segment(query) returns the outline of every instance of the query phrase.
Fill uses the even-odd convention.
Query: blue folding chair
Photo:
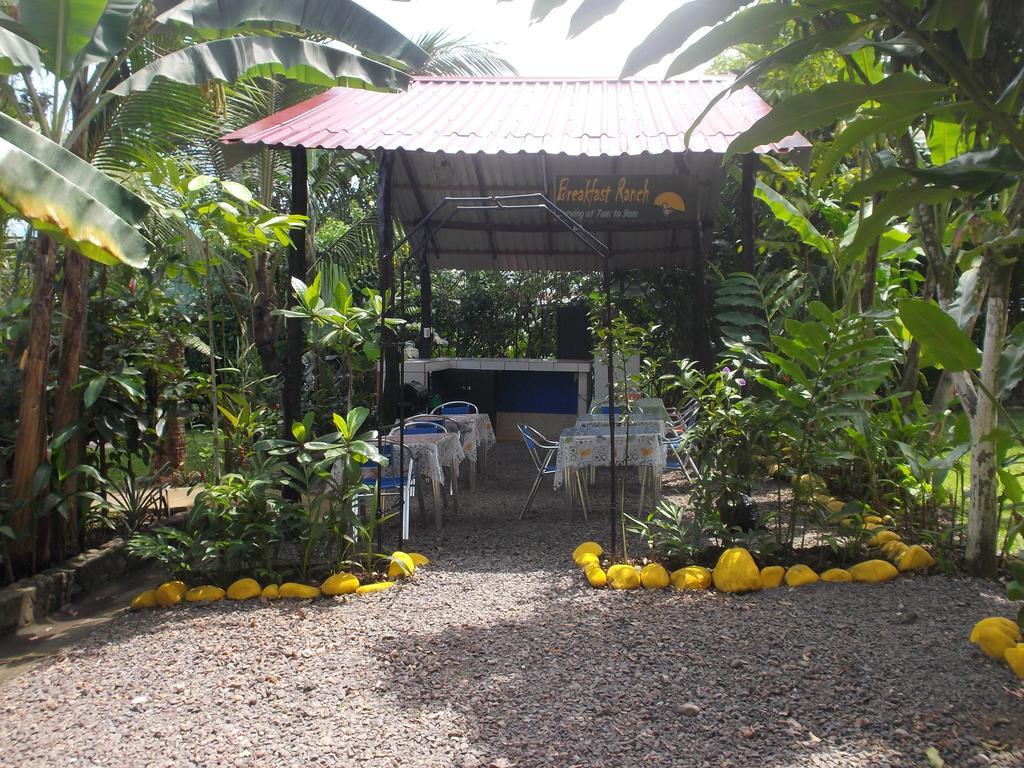
[[[380,485],[382,501],[385,497],[401,498],[401,527],[403,540],[409,540],[410,497],[415,495],[415,482],[414,459],[407,447],[403,453],[399,451],[400,445],[386,442],[381,448],[380,453],[389,461],[385,467],[376,461],[368,460],[362,464],[362,482],[365,490],[356,497],[356,506],[360,500],[375,496],[378,481]],[[404,457],[404,461],[399,461],[399,456]]]
[[[456,415],[475,414],[479,413],[478,407],[474,404],[467,401],[448,401],[434,408],[431,413],[445,415]]]

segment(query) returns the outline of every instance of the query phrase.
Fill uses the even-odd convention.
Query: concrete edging
[[[126,539],[115,537],[97,548],[88,550],[58,565],[0,589],[0,639],[13,634],[21,627],[44,620],[48,616],[103,585],[143,566],[145,561],[129,554]],[[182,526],[186,515],[180,513],[160,521],[157,525]]]

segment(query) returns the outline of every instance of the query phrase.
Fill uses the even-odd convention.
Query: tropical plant
[[[963,369],[951,375],[971,425],[971,500],[966,545],[968,565],[977,573],[994,574],[996,566],[997,474],[994,442],[998,420],[994,401],[978,390],[993,387],[1006,333],[1010,276],[1019,251],[1019,231],[1024,225],[1024,130],[1018,117],[1024,96],[1023,46],[1017,31],[1024,22],[1024,5],[976,0],[921,2],[914,0],[800,0],[758,3],[727,0],[722,2],[686,3],[674,11],[628,56],[621,75],[628,76],[682,48],[668,68],[668,75],[684,72],[744,43],[776,40],[709,104],[691,125],[691,133],[723,97],[785,67],[824,55],[842,65],[828,82],[782,97],[773,110],[730,144],[727,158],[786,137],[794,131],[834,130],[816,152],[817,183],[836,171],[847,172],[854,183],[846,192],[845,201],[860,208],[846,250],[861,268],[866,286],[877,272],[878,239],[894,220],[911,220],[928,267],[922,294],[927,301],[934,294],[945,311],[954,305],[958,265],[964,261],[981,276],[973,305],[984,309],[986,320],[980,376],[974,382]],[[575,35],[618,6],[596,0],[582,0],[570,29]],[[903,382],[917,383],[917,350],[911,347]],[[538,0],[533,8],[539,17],[561,2]],[[927,136],[926,149],[915,140]],[[710,29],[686,44],[702,28]]]
[[[145,264],[146,247],[135,229],[145,213],[145,205],[83,161],[103,154],[108,173],[119,157],[132,159],[119,167],[127,180],[137,155],[123,147],[155,148],[161,141],[141,139],[159,125],[197,127],[178,99],[184,88],[222,83],[250,76],[278,74],[323,86],[343,85],[392,89],[403,86],[408,77],[394,67],[326,44],[324,38],[337,40],[401,66],[416,66],[425,60],[421,49],[351,0],[232,4],[211,0],[180,0],[105,2],[101,0],[60,0],[44,3],[3,3],[4,21],[0,45],[0,71],[19,75],[23,89],[17,94],[5,78],[4,104],[22,124],[0,115],[0,195],[3,211],[24,217],[45,236],[38,239],[33,277],[35,283],[12,491],[16,499],[28,499],[32,476],[45,446],[45,392],[58,244],[64,244],[62,304],[65,316],[54,424],[57,433],[78,422],[78,400],[74,397],[83,345],[88,273],[85,257],[108,263]],[[20,512],[14,526],[25,535],[16,555],[35,562],[33,521]],[[148,130],[132,131],[124,121],[135,118]],[[74,460],[80,452],[80,439],[68,444]],[[41,557],[49,559],[48,540],[41,540]],[[38,93],[38,82],[47,82],[49,92]],[[164,36],[160,46],[150,44],[158,33]],[[308,35],[281,34],[282,28]],[[100,146],[112,141],[119,149]]]
[[[663,500],[642,518],[625,515],[630,531],[642,538],[659,559],[669,560],[682,565],[692,561],[709,547],[721,541],[727,534],[715,508],[703,505],[690,505],[687,510],[668,500]]]

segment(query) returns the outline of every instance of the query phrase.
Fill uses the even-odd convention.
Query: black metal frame
[[[614,367],[614,342],[611,331],[612,310],[611,297],[611,254],[608,247],[541,192],[527,194],[471,197],[445,197],[396,243],[380,254],[380,266],[390,261],[398,250],[420,234],[417,246],[424,249],[435,233],[442,229],[461,211],[492,211],[535,210],[544,211],[597,255],[602,260],[606,339],[610,457],[610,532],[611,552],[616,553],[619,518],[615,503],[616,479]],[[377,380],[378,426],[378,447],[383,448],[383,406],[385,367],[385,339],[388,333],[385,320],[388,301],[384,301],[380,319],[381,353],[378,363]],[[404,383],[404,345],[399,345],[399,384],[397,392],[400,433],[400,476],[404,474],[404,411],[402,407],[402,391]],[[446,206],[453,206],[436,225],[431,222]],[[381,491],[379,482],[377,488],[378,515],[380,513]],[[399,548],[405,547],[399,532]],[[398,270],[399,276],[404,273],[404,268]],[[390,229],[390,220],[385,225]]]

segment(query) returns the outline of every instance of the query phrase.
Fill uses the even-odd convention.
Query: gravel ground
[[[972,623],[988,614],[1010,615],[1011,608],[992,583],[942,577],[904,578],[886,585],[824,585],[734,597],[713,593],[615,593],[591,590],[567,556],[584,537],[606,538],[606,519],[568,521],[561,502],[546,483],[529,520],[515,522],[528,482],[521,446],[499,446],[490,478],[462,497],[461,511],[441,536],[421,535],[414,547],[433,558],[433,566],[402,587],[371,597],[268,604],[225,604],[123,615],[35,669],[0,686],[0,765],[7,766],[611,766],[928,766],[925,750],[933,745],[950,766],[1024,766],[1024,687],[1004,665],[983,657],[966,641]]]

